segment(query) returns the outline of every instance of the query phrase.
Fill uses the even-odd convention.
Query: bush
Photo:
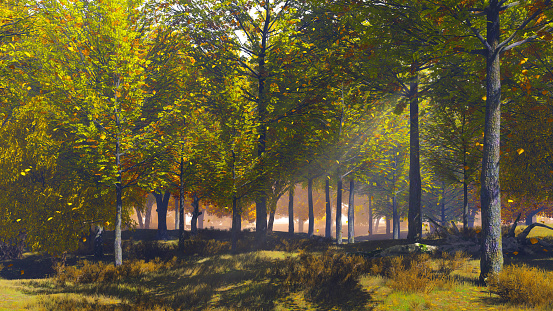
[[[498,295],[505,300],[515,304],[527,304],[533,306],[548,306],[553,307],[551,299],[553,296],[553,272],[548,272],[534,267],[530,268],[525,265],[519,266],[511,265],[506,267],[498,274],[492,274],[487,278],[488,288],[490,292]]]
[[[24,244],[23,239],[16,239],[18,240],[7,242],[3,242],[5,241],[0,240],[0,260],[13,259],[20,259],[22,256],[24,248]]]
[[[284,279],[283,282],[286,287],[293,290],[303,289],[306,299],[317,301],[335,301],[342,297],[351,293],[354,288],[358,286],[360,277],[365,263],[364,259],[360,257],[328,252],[326,252],[322,255],[314,255],[300,250],[299,258],[288,258],[283,268],[280,273],[280,277]]]
[[[107,283],[117,281],[126,278],[134,278],[152,272],[172,268],[176,263],[178,258],[174,257],[171,261],[163,262],[158,259],[148,262],[141,260],[126,261],[121,265],[116,267],[112,264],[102,263],[104,262],[93,263],[86,260],[77,262],[77,266],[63,266],[61,263],[55,266],[56,273],[54,280],[61,285],[65,285],[67,281],[76,284],[82,284],[100,282],[105,282]]]

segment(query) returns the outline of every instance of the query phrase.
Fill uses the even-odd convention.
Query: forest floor
[[[228,231],[207,230],[187,245],[191,251],[185,254],[176,252],[176,241],[159,242],[139,242],[141,233],[146,241],[150,240],[151,232],[134,233],[134,242],[127,236],[125,257],[134,259],[129,261],[137,272],[133,274],[129,271],[107,277],[90,263],[84,264],[81,260],[93,260],[92,256],[84,255],[69,256],[67,267],[86,266],[80,270],[89,270],[88,274],[79,274],[73,270],[68,270],[66,279],[60,280],[52,266],[52,258],[27,252],[22,259],[0,261],[0,296],[0,310],[353,310],[527,310],[541,309],[522,305],[515,305],[501,300],[499,296],[490,292],[487,287],[478,285],[479,263],[478,258],[467,258],[457,265],[446,282],[439,282],[419,292],[402,291],[395,288],[389,278],[365,273],[358,278],[358,284],[339,298],[330,300],[310,297],[305,289],[286,287],[282,278],[275,277],[275,271],[286,266],[287,258],[297,258],[298,254],[320,256],[325,252],[338,253],[368,252],[396,245],[407,244],[406,240],[388,240],[366,241],[338,246],[319,240],[307,239],[301,234],[291,239],[284,233],[276,232],[269,236],[264,250],[252,250],[254,233],[243,233],[239,247],[241,253],[233,255],[228,253]],[[505,256],[505,264],[528,265],[548,271],[553,271],[553,256],[544,253],[533,256]],[[532,235],[541,236],[553,243],[551,232],[537,230]],[[104,265],[100,269],[109,270],[112,257],[108,247]],[[435,267],[444,261],[434,255],[430,260]],[[97,276],[93,281],[86,282],[82,279],[92,274]],[[441,244],[442,239],[424,241],[432,245]],[[136,259],[151,260],[151,266]],[[541,308],[549,311],[553,306],[549,305]],[[162,257],[156,262],[153,257]]]

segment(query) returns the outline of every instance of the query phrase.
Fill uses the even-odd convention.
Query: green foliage
[[[486,279],[490,293],[495,293],[505,300],[515,304],[526,304],[532,306],[546,306],[553,307],[551,300],[553,296],[553,284],[551,281],[553,278],[553,272],[549,272],[533,267],[529,267],[523,264],[522,266],[511,265],[506,267],[498,274],[492,274]]]
[[[311,253],[300,251],[298,258],[288,258],[279,274],[283,279],[283,284],[293,290],[303,289],[305,298],[314,301],[334,301],[352,292],[353,289],[359,286],[359,279],[363,271],[364,261],[361,257],[349,256],[345,254],[329,252],[328,251],[321,255],[315,255]]]

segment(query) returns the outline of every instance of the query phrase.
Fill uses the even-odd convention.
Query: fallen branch
[[[517,224],[521,216],[521,213],[519,213],[513,224],[510,229],[507,235],[509,237],[515,237],[515,230],[517,226]]]
[[[535,228],[536,227],[541,227],[553,230],[553,227],[550,227],[546,225],[539,223],[533,223],[527,227],[524,231],[517,236],[517,239],[522,243],[527,237],[531,230]]]

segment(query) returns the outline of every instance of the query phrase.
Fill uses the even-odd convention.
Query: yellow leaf
[[[69,46],[68,49],[69,50],[72,52],[74,52],[74,51],[73,47]]]
[[[82,240],[84,242],[88,241],[87,240],[86,237],[83,237]]]
[[[71,203],[67,203],[69,206],[73,204]]]
[[[27,174],[24,172],[19,173],[24,176]]]
[[[27,90],[31,90],[33,88],[29,86],[28,88],[27,86]]]
[[[46,220],[49,221],[54,218],[52,217],[50,217]]]
[[[24,52],[25,55],[30,58],[31,56],[31,54],[27,52]]]
[[[513,253],[514,255],[518,255],[518,251],[514,251]]]
[[[524,69],[523,71],[522,69],[522,74],[525,75],[528,73],[528,70]]]
[[[482,100],[486,101],[487,100],[487,96],[484,96],[483,95]]]
[[[24,273],[24,270],[21,270],[21,275],[25,274]]]
[[[535,244],[539,242],[538,241],[536,238],[531,238],[530,240],[531,244]]]
[[[523,153],[524,151],[524,149],[520,148],[516,150],[518,151],[517,152],[519,155]]]
[[[22,219],[17,219],[16,222],[20,222],[21,220]]]
[[[519,64],[521,65],[527,62],[528,58],[525,58],[521,60]]]
[[[105,134],[101,134],[100,137],[102,140],[106,138],[106,135]]]
[[[543,95],[547,95],[548,93],[548,91],[547,90],[543,90],[542,93]]]
[[[511,198],[510,200],[509,198],[508,203],[510,203],[514,202]]]

